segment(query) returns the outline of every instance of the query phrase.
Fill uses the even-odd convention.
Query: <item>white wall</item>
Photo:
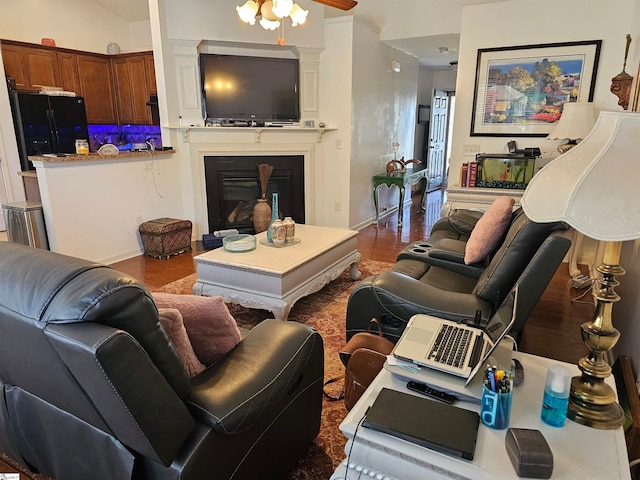
[[[350,184],[349,223],[352,227],[360,227],[370,222],[375,215],[372,192],[372,176],[384,171],[386,163],[393,158],[392,141],[400,142],[397,158],[413,159],[416,116],[418,73],[418,62],[416,58],[379,42],[378,30],[363,22],[357,20],[354,24],[353,68],[351,109],[352,113],[351,127],[352,131]],[[381,186],[379,207],[397,206],[397,189],[388,192]],[[394,72],[391,65],[394,60],[400,63],[400,72]]]
[[[170,155],[162,155],[154,159],[146,156],[133,158],[99,160],[85,162],[51,163],[35,162],[42,195],[45,219],[51,250],[94,261],[108,264],[138,255],[143,251],[138,232],[138,220],[147,221],[160,217],[183,218],[183,206],[178,187],[181,174],[178,162]]]
[[[639,29],[633,15],[638,0],[621,0],[615,3],[616,14],[612,14],[611,5],[599,0],[538,0],[534,2],[526,0],[509,0],[503,2],[469,5],[462,7],[462,24],[456,92],[457,97],[451,163],[451,180],[457,182],[460,165],[469,158],[462,155],[464,144],[480,145],[480,152],[499,153],[504,151],[509,137],[494,137],[470,136],[470,131],[478,49],[519,45],[525,45],[603,39],[594,95],[595,110],[618,110],[617,99],[609,90],[611,78],[621,72],[626,40],[625,34]],[[543,137],[514,137],[520,147],[540,147],[545,161],[557,155],[555,148],[560,142],[547,140]],[[637,40],[631,44],[630,58],[635,58]],[[536,167],[541,166],[543,162],[538,160]]]
[[[105,9],[96,3],[89,1],[65,0],[32,0],[26,1],[0,0],[0,38],[15,40],[39,44],[43,37],[54,38],[57,47],[83,50],[98,53],[106,53],[106,45],[111,42],[118,42],[123,52],[132,51],[132,34],[129,23],[122,18]],[[136,44],[141,43],[138,37]]]
[[[319,121],[339,130],[324,135],[324,161],[322,167],[325,184],[331,188],[323,195],[324,206],[320,210],[325,213],[317,219],[325,225],[349,227],[350,202],[349,189],[351,165],[352,113],[351,104],[353,76],[353,16],[330,19],[325,22],[325,47],[320,56],[322,68],[319,87],[320,109]]]

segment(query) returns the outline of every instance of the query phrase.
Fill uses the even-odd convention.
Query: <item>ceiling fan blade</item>
[[[351,9],[356,6],[358,2],[353,0],[314,0],[315,2],[340,9],[346,11]]]

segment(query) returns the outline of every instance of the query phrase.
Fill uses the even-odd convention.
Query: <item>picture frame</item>
[[[563,103],[570,101],[592,101],[593,97],[602,40],[586,41],[478,49],[470,136],[519,136],[542,137],[551,133],[561,115]]]

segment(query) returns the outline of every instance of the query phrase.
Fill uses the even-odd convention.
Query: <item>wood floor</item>
[[[594,309],[589,295],[585,295],[584,304],[570,301],[582,293],[570,288],[567,263],[561,265],[526,324],[519,348],[523,351],[567,362],[574,363],[587,352],[581,339],[579,325],[590,319]],[[404,221],[402,227],[398,229],[397,216],[394,212],[380,220],[378,227],[371,225],[362,229],[357,238],[358,249],[364,259],[393,262],[398,252],[410,242],[428,237],[433,224],[440,216],[440,208],[446,194],[438,190],[427,194],[426,199],[426,212],[422,212],[419,206],[420,195],[413,195],[413,203],[403,211]],[[113,268],[138,278],[151,290],[195,272],[192,256],[198,254],[200,242],[195,242],[192,255],[181,255],[164,260],[141,256],[114,264]]]

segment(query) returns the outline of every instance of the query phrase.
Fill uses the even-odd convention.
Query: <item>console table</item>
[[[441,216],[447,216],[453,209],[472,209],[484,211],[499,197],[504,196],[513,197],[515,200],[514,208],[518,207],[521,198],[525,190],[519,189],[487,188],[473,187],[449,187],[446,191],[446,200],[442,206],[441,211]]]
[[[420,204],[423,211],[425,210],[424,201],[426,193],[428,189],[427,168],[423,163],[413,168],[409,168],[404,172],[395,172],[391,174],[384,173],[373,176],[373,195],[376,217],[374,222],[377,226],[379,218],[378,195],[378,188],[382,185],[386,185],[389,189],[394,185],[398,187],[400,192],[399,196],[398,215],[398,227],[402,226],[404,195],[405,187],[415,185],[424,180],[425,183]]]
[[[386,387],[412,394],[406,387],[406,382],[383,369],[339,427],[348,440],[345,447],[346,460],[336,468],[330,480],[352,480],[360,478],[383,478],[388,480],[457,479],[518,479],[517,475],[508,457],[505,446],[506,430],[493,430],[481,424],[473,461],[452,457],[388,435],[358,425],[382,388]],[[514,390],[510,426],[540,430],[551,448],[554,460],[552,479],[631,479],[623,429],[599,430],[567,420],[564,427],[556,428],[544,424],[540,419],[540,413],[547,369],[550,364],[561,362],[514,351],[514,357],[520,360],[524,368],[524,382]],[[479,404],[457,401],[455,405],[462,408],[479,411]],[[576,365],[564,364],[570,368],[574,374],[580,374]],[[614,377],[609,377],[608,381],[615,390]],[[408,415],[420,415],[422,412],[407,412]]]

